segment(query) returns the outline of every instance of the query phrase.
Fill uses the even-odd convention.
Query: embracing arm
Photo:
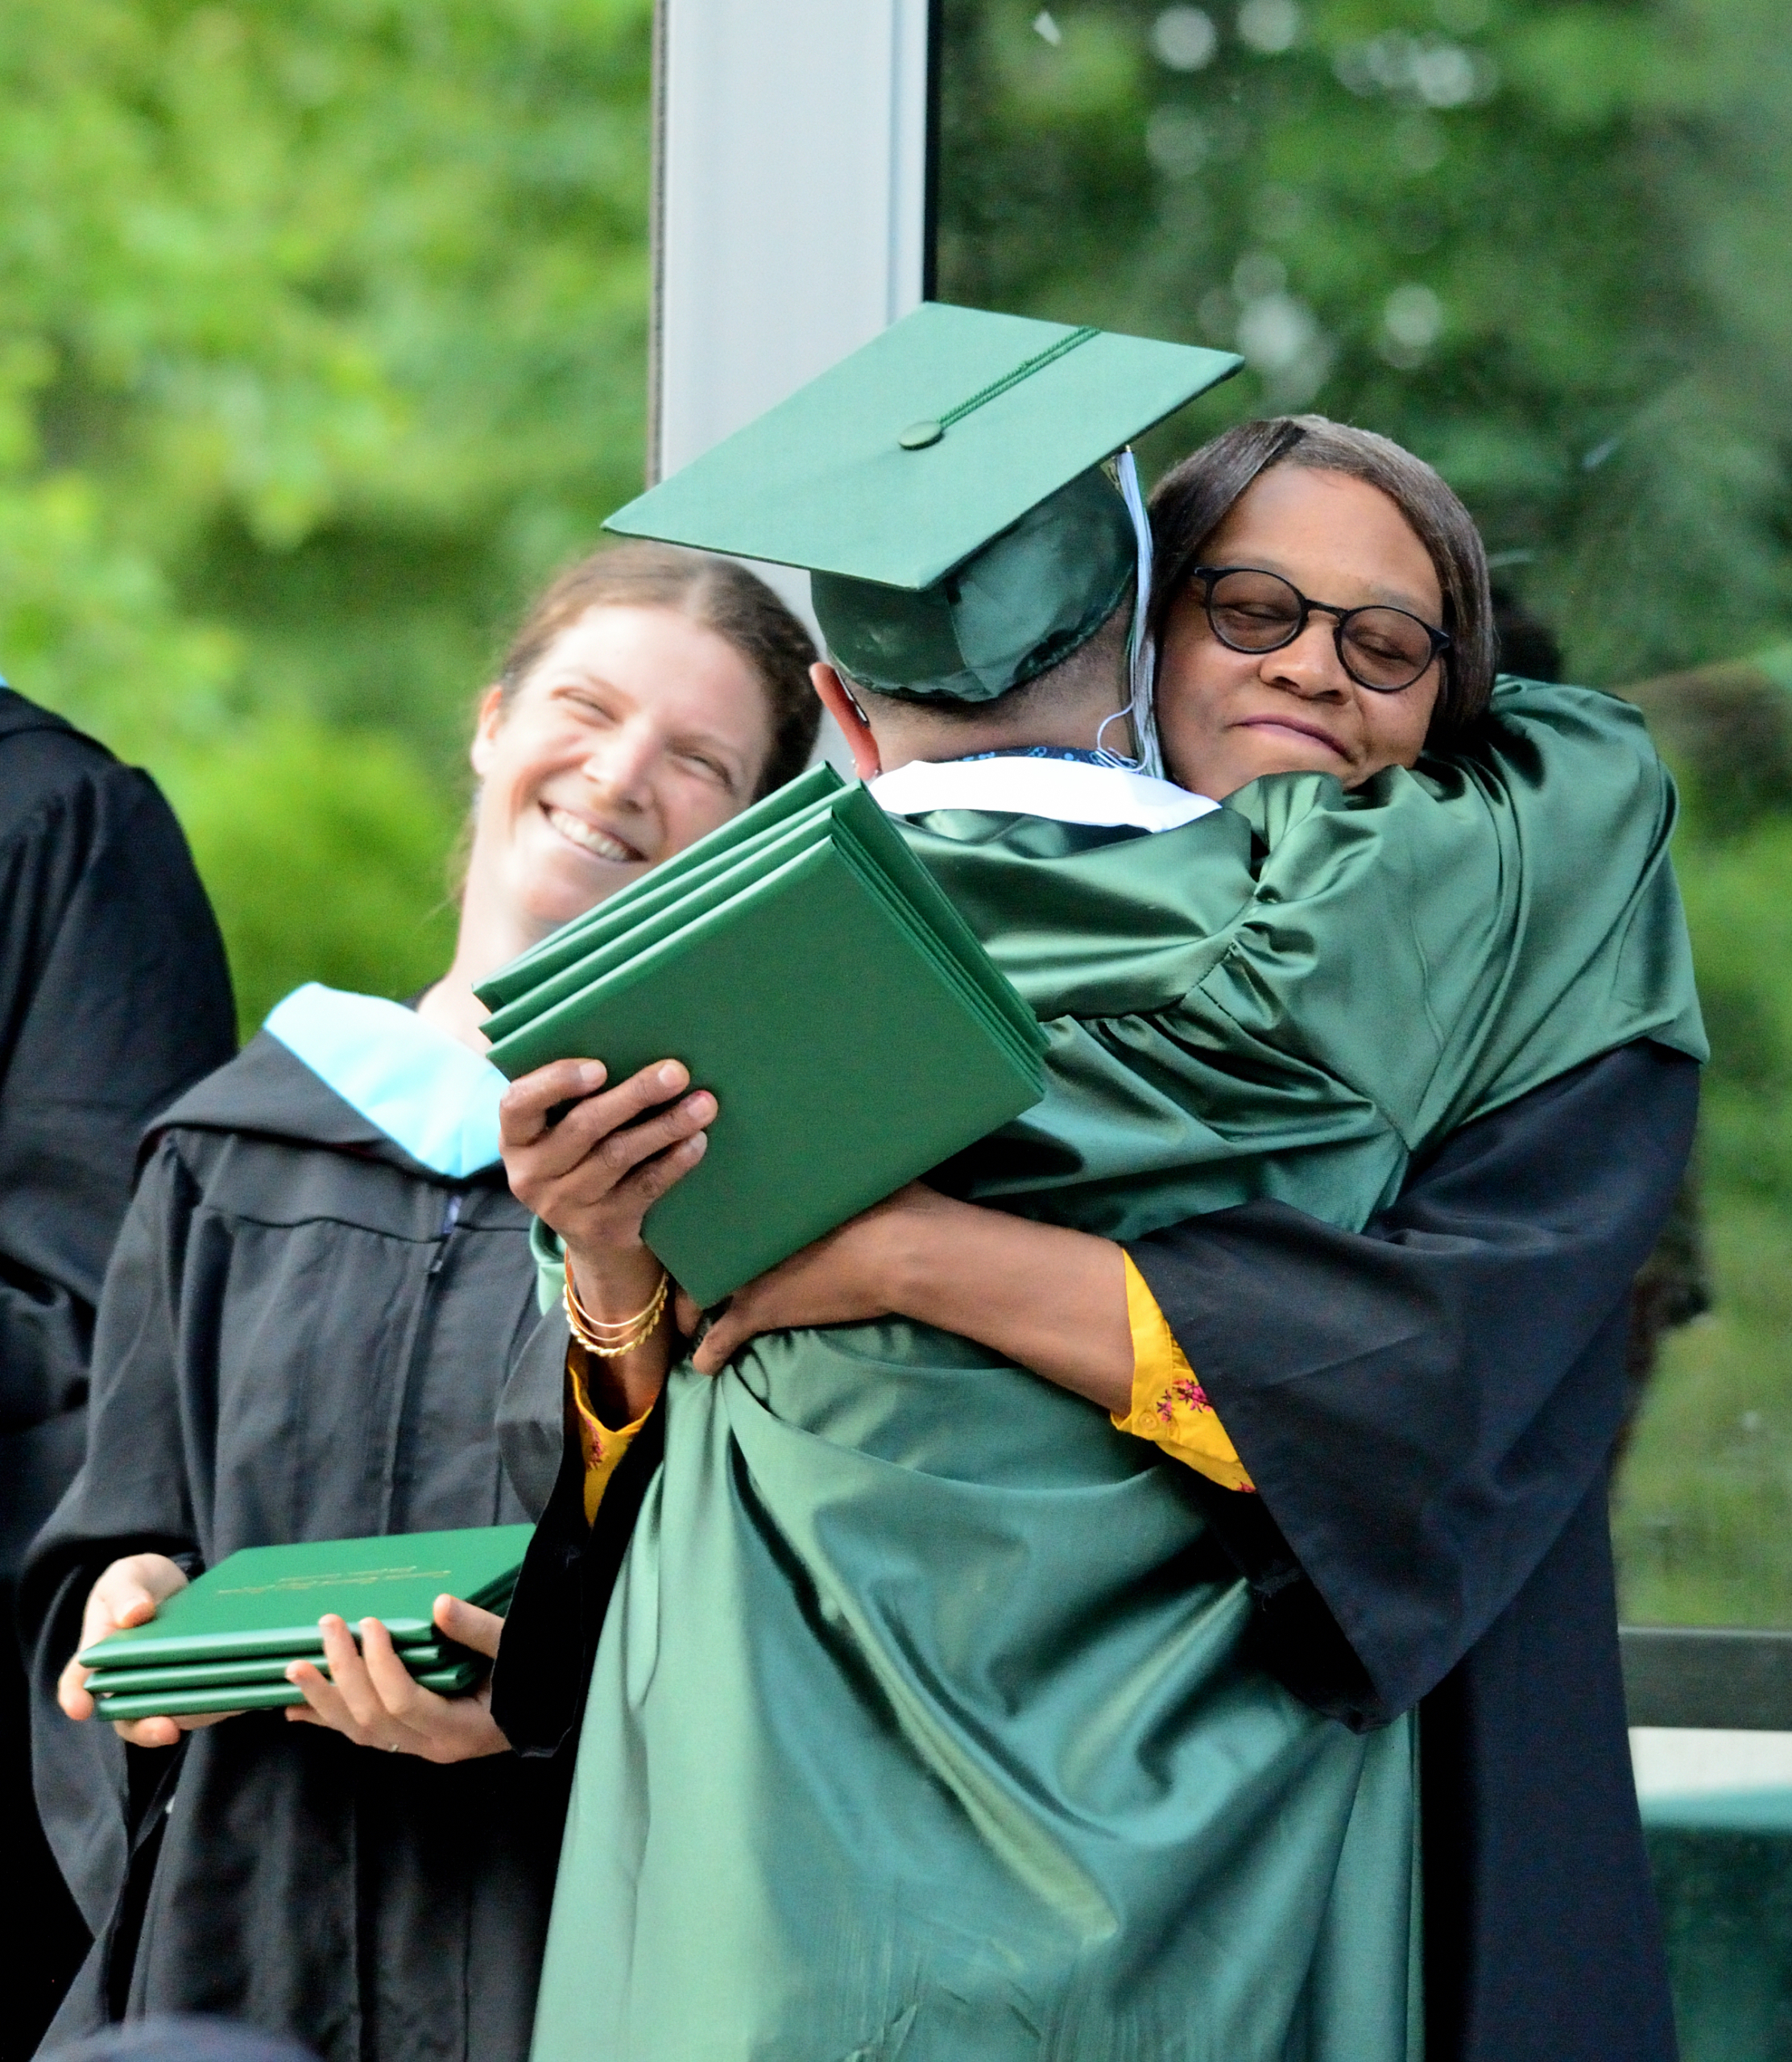
[[[1008,1360],[1110,1411],[1117,1428],[1149,1442],[1229,1493],[1253,1486],[1237,1451],[1137,1268],[1120,1246],[1097,1236],[952,1199],[915,1182],[738,1292],[693,1351],[697,1371],[715,1374],[751,1335],[788,1327],[863,1321],[895,1313],[975,1340]],[[681,1298],[679,1323],[693,1331],[700,1314]]]
[[[1438,1681],[1518,1592],[1606,1464],[1621,1414],[1629,1289],[1669,1211],[1692,1141],[1699,1068],[1685,1057],[1645,1041],[1587,1063],[1459,1133],[1365,1232],[1346,1233],[1278,1203],[1252,1204],[1188,1221],[1126,1248],[1260,1493],[1241,1497],[1190,1473],[1218,1534],[1259,1596],[1260,1658],[1305,1700],[1351,1724],[1376,1724],[1409,1705]],[[713,1373],[752,1335],[786,1326],[864,1321],[894,1312],[955,1331],[1115,1411],[1126,1410],[1136,1359],[1119,1247],[910,1188],[740,1291],[696,1349],[695,1365]]]
[[[738,1292],[712,1324],[692,1356],[699,1371],[715,1374],[751,1335],[790,1326],[860,1322],[894,1313],[974,1339],[1047,1379],[1113,1411],[1125,1412],[1131,1398],[1135,1352],[1128,1315],[1124,1255],[1118,1245],[1099,1237],[951,1199],[919,1184],[911,1184]],[[699,1314],[681,1300],[681,1322],[693,1330]]]
[[[954,1200],[915,1182],[737,1293],[693,1352],[699,1372],[717,1373],[749,1336],[782,1327],[862,1321],[892,1313],[968,1338],[1111,1412],[1119,1428],[1148,1440],[1228,1491],[1250,1488],[1248,1475],[1139,1272],[1120,1246],[1099,1237]],[[693,1331],[699,1313],[681,1301],[680,1323]]]

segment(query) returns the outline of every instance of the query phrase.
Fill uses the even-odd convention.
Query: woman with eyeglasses
[[[1361,1231],[1347,1231],[1277,1200],[1254,1200],[1117,1243],[912,1186],[739,1293],[694,1349],[695,1366],[715,1374],[756,1334],[900,1315],[973,1339],[1111,1410],[1116,1425],[1158,1445],[1256,1598],[1252,1655],[1297,1699],[1359,1732],[1421,1709],[1426,2052],[1436,2062],[1668,2062],[1675,2052],[1664,1964],[1629,1762],[1606,1509],[1608,1466],[1622,1412],[1630,1284],[1666,1217],[1691,1147],[1698,1091],[1697,1025],[1678,1049],[1641,1038],[1533,1087],[1433,1148]],[[1376,870],[1425,847],[1376,843],[1377,814],[1481,795],[1496,826],[1503,782],[1542,789],[1564,851],[1604,864],[1556,741],[1636,772],[1635,807],[1658,807],[1662,779],[1631,713],[1587,691],[1496,680],[1484,553],[1466,508],[1432,469],[1386,439],[1310,416],[1232,429],[1175,468],[1155,494],[1158,729],[1168,776],[1244,812],[1268,850],[1311,787],[1278,776],[1330,775],[1345,793],[1331,821],[1338,894],[1377,893]],[[1323,953],[1322,881],[1286,910],[1284,951]],[[1420,884],[1447,931],[1462,880],[1440,835],[1436,878]],[[1349,964],[1335,968],[1348,1008],[1384,1016],[1384,996],[1349,992]],[[1385,1031],[1423,1045],[1437,1027],[1417,1020]]]
[[[1167,772],[1182,785],[1223,800],[1263,775],[1300,772],[1328,773],[1353,790],[1388,766],[1413,767],[1424,749],[1454,741],[1483,713],[1492,686],[1494,640],[1482,548],[1466,509],[1435,473],[1388,440],[1314,418],[1245,424],[1224,434],[1172,471],[1153,498],[1158,557],[1155,617],[1161,658],[1157,708]]]

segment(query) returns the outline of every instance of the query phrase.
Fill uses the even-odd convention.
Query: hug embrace
[[[1309,417],[1244,424],[1173,468],[1144,509],[1127,443],[1231,369],[1218,354],[929,306],[611,520],[636,542],[592,563],[686,569],[689,590],[566,607],[481,719],[482,790],[457,966],[412,1014],[315,995],[163,1119],[102,1311],[94,1446],[33,1562],[40,1667],[80,1741],[97,1735],[72,1651],[238,1545],[531,1515],[540,1522],[506,1622],[443,1620],[498,1655],[489,1692],[437,1698],[341,1633],[300,1715],[235,1717],[177,1748],[176,1720],[142,1721],[148,1760],[184,1751],[162,1831],[117,1773],[65,1815],[104,1932],[86,2010],[230,2010],[347,2056],[585,2059],[1089,2056],[1232,2062],[1672,2056],[1672,2027],[1626,1751],[1604,1498],[1621,1408],[1629,1287],[1668,1211],[1690,1145],[1703,1043],[1668,849],[1673,792],[1634,712],[1599,694],[1496,677],[1484,557],[1467,513],[1430,469],[1380,437]],[[702,1314],[667,1283],[641,1226],[726,1112],[677,1055],[614,1083],[592,1053],[501,1084],[482,1061],[474,983],[547,931],[764,793],[802,632],[747,639],[700,598],[745,576],[709,551],[806,566],[828,654],[811,671],[873,795],[1041,1023],[1047,1088],[1031,1111]],[[447,1299],[414,1319],[385,1404],[401,1445],[334,1453],[323,1384],[243,1349],[337,1300],[300,1251],[299,1168],[318,1184],[384,1178],[393,1210],[466,1196],[449,1229],[383,1233],[432,1267],[466,1217],[492,1234],[454,1355]],[[315,1410],[314,1471],[362,1485],[355,1522],[308,1476],[273,1498],[241,1425],[250,1389],[288,1426]],[[616,733],[679,741],[723,720],[726,778],[681,817],[678,754],[623,764]],[[514,727],[623,673],[626,718],[532,756]],[[436,1158],[395,1091],[378,1109],[346,1050],[378,1037],[391,1082],[431,1082]],[[314,1868],[243,1835],[247,1799],[276,1793]],[[279,1128],[250,1111],[252,1066],[313,1113]],[[685,646],[629,673],[610,640],[650,627]],[[408,1306],[397,1273],[357,1322],[392,1330]],[[259,1200],[226,1190],[258,1153],[284,1154]]]

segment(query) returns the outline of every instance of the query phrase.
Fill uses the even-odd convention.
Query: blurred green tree
[[[602,514],[639,484],[644,392],[650,0],[13,0],[0,20],[0,669],[19,686],[162,776],[181,807],[230,942],[246,1024],[307,973],[388,992],[419,979],[442,951],[443,862],[466,793],[463,750],[473,702],[508,618],[547,570],[590,544]]]
[[[1147,0],[946,0],[939,275],[942,297],[1237,347],[1248,369],[1150,446],[1160,462],[1227,420],[1308,405],[1385,430],[1435,462],[1471,503],[1509,581],[1562,636],[1572,673],[1604,685],[1728,656],[1782,632],[1792,600],[1786,436],[1792,383],[1792,245],[1777,230],[1792,205],[1792,152],[1783,143],[1792,80],[1783,6],[1759,0],[1244,0],[1205,8]]]

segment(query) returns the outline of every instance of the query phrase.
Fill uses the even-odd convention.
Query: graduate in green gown
[[[1185,1476],[1078,1397],[953,1334],[892,1319],[763,1336],[714,1381],[677,1368],[664,1390],[663,1464],[643,1498],[597,1649],[537,2019],[535,2062],[681,2062],[698,2057],[1149,2057],[1216,2062],[1401,2062],[1420,2053],[1414,1736],[1409,1719],[1358,1734],[1303,1706],[1248,1658],[1249,1596],[1216,1550]],[[1593,1055],[1641,1037],[1703,1054],[1682,923],[1666,855],[1672,792],[1633,716],[1575,689],[1512,690],[1451,760],[1388,768],[1349,792],[1324,775],[1271,776],[1213,807],[1153,776],[1140,511],[1101,460],[1223,369],[1177,347],[929,308],[615,520],[617,528],[806,564],[843,692],[924,745],[874,789],[1039,1016],[1053,1041],[1045,1101],[942,1174],[960,1195],[1123,1240],[1237,1202],[1276,1197],[1339,1227],[1362,1226],[1431,1143]],[[1008,706],[995,756],[966,755],[979,730]],[[1088,706],[1084,741],[1059,736],[1065,710]]]

